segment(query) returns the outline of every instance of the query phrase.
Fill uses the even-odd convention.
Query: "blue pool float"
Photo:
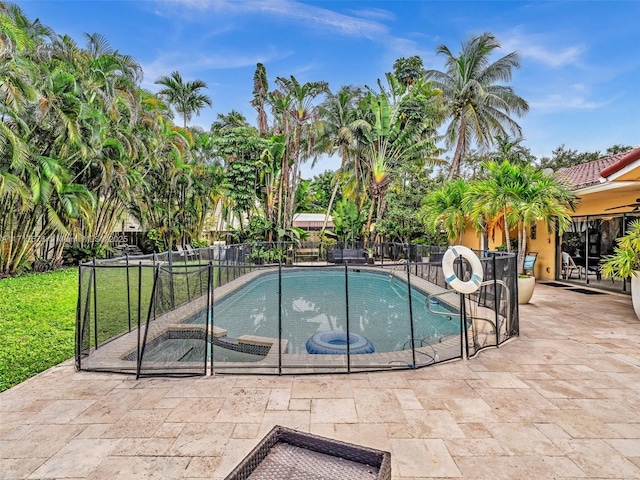
[[[338,331],[332,331],[330,332],[320,332],[315,334],[306,341],[306,351],[311,354],[347,354],[347,336],[346,332]],[[365,337],[355,333],[349,333],[349,353],[354,354],[366,354],[375,352],[372,342]]]

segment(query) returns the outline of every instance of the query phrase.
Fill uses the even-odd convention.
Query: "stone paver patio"
[[[521,307],[521,337],[499,348],[487,350],[475,358],[412,371],[343,375],[265,377],[255,376],[224,376],[178,379],[141,379],[123,375],[76,372],[70,360],[0,394],[0,479],[85,478],[89,479],[174,478],[223,478],[275,424],[392,452],[393,479],[462,478],[519,479],[640,478],[640,323],[636,320],[629,297],[613,295],[587,295],[538,284],[531,304]]]

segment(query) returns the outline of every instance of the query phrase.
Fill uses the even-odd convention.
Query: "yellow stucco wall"
[[[629,212],[632,208],[622,208],[611,210],[605,210],[607,209],[636,203],[636,199],[640,197],[640,183],[638,185],[612,190],[591,193],[582,196],[575,212],[572,216],[607,214]]]
[[[476,234],[475,229],[469,228],[463,233],[462,244],[463,245],[475,250],[481,249],[481,241],[480,237]]]
[[[527,244],[527,252],[538,252],[538,256],[535,265],[534,275],[537,279],[546,280],[554,280],[556,272],[555,234],[548,235],[545,223],[538,223],[536,227],[536,239],[529,238]]]
[[[536,233],[536,239],[529,238],[527,244],[527,252],[538,252],[538,256],[534,268],[534,276],[539,279],[544,280],[551,280],[555,278],[555,238],[553,234],[548,235],[546,225],[542,223],[537,226]],[[469,227],[463,235],[462,244],[473,249],[481,249],[481,240],[474,230]],[[504,245],[504,234],[498,229],[494,239],[489,238],[488,250],[494,250],[499,246]],[[510,232],[512,238],[517,238],[517,230]]]

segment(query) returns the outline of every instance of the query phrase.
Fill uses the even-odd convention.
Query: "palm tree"
[[[24,120],[26,107],[37,98],[37,91],[33,84],[37,74],[37,65],[26,57],[25,53],[30,50],[35,50],[37,43],[31,39],[27,29],[19,28],[19,24],[28,24],[28,20],[17,5],[0,3],[0,15],[4,16],[0,24],[0,200],[0,213],[14,205],[14,201],[28,201],[26,178],[20,174],[28,167],[30,159],[30,148],[24,137],[28,128]],[[4,233],[4,225],[0,222],[0,236]],[[0,257],[0,269],[3,261]]]
[[[506,137],[509,132],[517,136],[521,136],[521,130],[518,124],[511,118],[512,114],[520,116],[527,112],[529,107],[526,101],[514,93],[514,88],[496,83],[511,80],[512,70],[520,67],[519,56],[515,51],[490,63],[490,56],[501,45],[491,33],[485,33],[462,45],[462,50],[456,58],[445,45],[438,46],[436,53],[446,55],[445,71],[430,70],[426,72],[426,78],[431,80],[434,86],[441,89],[446,100],[450,121],[446,133],[447,146],[451,148],[455,144],[455,152],[447,178],[451,179],[459,173],[461,161],[473,141],[482,146],[491,145],[496,136]]]
[[[184,82],[178,71],[173,71],[170,76],[163,76],[157,79],[154,83],[165,86],[157,93],[161,96],[165,98],[168,104],[172,106],[183,119],[183,125],[186,130],[187,123],[191,121],[193,114],[199,115],[199,113],[207,104],[210,108],[213,105],[211,99],[199,90],[207,88],[206,82],[198,79],[192,81]]]
[[[381,218],[385,207],[385,203],[384,199],[388,188],[391,182],[391,173],[386,153],[386,149],[379,150],[372,145],[366,158],[370,161],[369,167],[370,171],[370,183],[369,187],[371,202],[365,230],[365,232],[370,232],[373,215],[375,207],[377,206],[376,215],[377,220]]]
[[[571,211],[575,210],[577,198],[557,177],[543,172],[530,165],[517,165],[505,160],[500,162],[493,161],[483,162],[482,166],[488,176],[470,186],[469,199],[471,218],[476,219],[483,217],[489,220],[501,218],[503,222],[507,251],[510,251],[510,229],[517,228],[518,236],[518,273],[524,273],[524,261],[527,247],[528,227],[532,222],[542,221],[546,223],[549,232],[565,233],[571,223]]]
[[[267,146],[262,153],[260,157],[261,162],[260,167],[260,180],[262,187],[262,201],[267,222],[273,225],[279,225],[276,221],[275,209],[277,201],[277,195],[282,181],[281,174],[282,161],[286,152],[286,140],[284,135],[275,135],[270,138]],[[273,231],[269,230],[268,234],[267,241],[273,241]]]
[[[335,94],[329,93],[326,99],[319,107],[319,116],[321,120],[317,123],[318,135],[318,141],[316,148],[318,152],[332,154],[337,151],[341,158],[341,164],[333,179],[334,185],[327,209],[322,229],[324,232],[338,189],[342,182],[342,174],[350,158],[354,156],[357,139],[357,130],[368,127],[368,123],[362,119],[358,118],[358,112],[357,105],[362,96],[362,90],[351,86],[344,86]]]
[[[218,113],[217,118],[211,125],[210,130],[213,135],[221,135],[236,127],[250,127],[243,114],[233,109],[227,114]]]
[[[312,130],[311,125],[318,121],[317,107],[313,104],[314,98],[329,92],[328,83],[321,81],[308,82],[301,84],[293,75],[289,78],[277,77],[276,82],[281,90],[280,95],[271,95],[270,98],[280,101],[276,104],[285,108],[277,113],[294,121],[290,124],[287,120],[283,123],[288,126],[283,132],[287,141],[287,148],[281,171],[281,187],[282,193],[279,197],[279,204],[282,209],[282,224],[277,228],[291,229],[294,210],[295,194],[299,180],[299,168],[303,156],[307,158],[312,154]],[[303,143],[307,148],[303,150]]]
[[[258,63],[254,75],[254,86],[253,93],[254,97],[250,104],[258,111],[258,130],[261,135],[266,135],[268,130],[268,122],[266,113],[264,107],[268,97],[268,80],[265,66],[261,63]]]
[[[168,246],[176,237],[184,240],[199,234],[207,211],[219,197],[221,179],[219,166],[210,163],[209,135],[204,138],[187,129],[177,128],[167,119],[168,108],[160,98],[140,89],[141,69],[135,60],[112,49],[104,37],[97,34],[87,35],[87,46],[81,49],[70,36],[59,36],[38,21],[27,20],[18,7],[0,2],[0,237],[4,239],[0,249],[0,274],[12,274],[32,261],[35,255],[44,255],[55,265],[61,260],[63,248],[69,238],[88,238],[95,248],[108,237],[127,209],[136,213],[144,224],[162,230]],[[54,240],[54,248],[49,250],[49,238]]]
[[[433,190],[425,197],[423,206],[420,212],[424,223],[431,234],[437,233],[438,229],[443,228],[446,233],[449,242],[452,244],[457,241],[462,244],[462,236],[466,227],[469,214],[465,201],[468,194],[469,183],[463,179],[456,179],[456,180],[445,182],[440,188]]]
[[[140,146],[134,127],[139,116],[140,106],[139,92],[136,83],[142,79],[142,68],[131,56],[121,54],[110,47],[106,38],[98,34],[85,34],[87,41],[86,48],[82,50],[73,48],[63,51],[68,54],[67,62],[81,74],[79,80],[86,92],[92,92],[87,97],[87,101],[102,118],[99,128],[101,143],[95,146],[93,155],[86,155],[70,165],[77,173],[75,180],[80,182],[92,191],[96,198],[96,205],[84,229],[82,237],[93,245],[106,243],[103,239],[108,238],[124,215],[128,204],[133,203],[133,196],[140,178],[137,167],[141,159],[138,154]]]
[[[382,216],[386,208],[385,195],[394,177],[393,172],[402,164],[413,164],[423,168],[427,164],[433,164],[438,161],[432,156],[437,150],[435,146],[435,126],[437,122],[437,109],[432,105],[436,96],[433,88],[421,79],[412,86],[402,84],[391,74],[387,74],[390,92],[381,87],[381,93],[369,92],[360,104],[366,111],[365,117],[370,121],[369,128],[360,130],[362,135],[360,154],[367,171],[367,185],[371,203],[365,233],[370,230],[375,210],[378,221]],[[408,122],[408,117],[414,120]]]

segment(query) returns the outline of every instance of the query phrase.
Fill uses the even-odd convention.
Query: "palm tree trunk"
[[[284,190],[284,184],[288,182],[288,178],[289,174],[288,169],[288,149],[285,150],[282,160],[281,168],[280,181],[278,187],[278,203],[277,226],[278,229],[282,228],[283,224],[284,198],[285,193]]]
[[[337,191],[339,187],[339,182],[336,182],[333,189],[332,194],[329,201],[327,210],[321,231],[321,235],[325,230],[328,222],[328,217],[330,214],[332,207],[334,201],[337,194]]]
[[[509,228],[507,220],[507,211],[506,206],[503,211],[503,219],[505,236],[506,248],[508,253],[511,253],[511,248],[510,235]]]
[[[346,161],[346,154],[343,150],[341,165],[336,174],[334,178],[336,179],[336,184],[335,184],[329,201],[327,210],[321,231],[322,234],[325,230],[328,222],[328,217],[331,211],[333,203],[337,194],[337,191],[340,185],[340,181],[342,174]]]
[[[447,181],[451,180],[455,177],[459,176],[460,169],[462,158],[464,154],[466,149],[465,124],[464,120],[461,120],[456,148],[450,169],[447,177]]]
[[[527,236],[527,232],[526,225],[522,221],[522,226],[518,230],[519,240],[518,238],[519,246],[517,259],[518,271],[519,274],[524,274],[524,261],[526,253],[526,246],[527,242],[526,240]]]
[[[378,196],[376,192],[372,197],[371,205],[369,211],[366,226],[366,230],[364,231],[370,231],[370,228],[374,211],[375,209],[376,200]]]

